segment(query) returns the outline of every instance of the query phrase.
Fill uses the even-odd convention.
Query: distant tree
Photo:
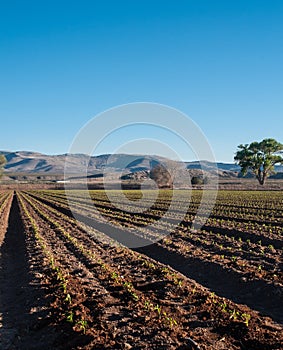
[[[191,184],[194,185],[201,185],[208,184],[209,181],[207,176],[203,177],[205,176],[199,175],[201,176],[193,176],[191,179]]]
[[[269,138],[263,140],[260,142],[253,142],[250,144],[242,144],[238,146],[238,150],[234,158],[235,162],[240,165],[242,174],[246,175],[249,170],[253,172],[261,185],[264,185],[265,181],[269,174],[274,172],[274,164],[283,164],[283,145],[274,139]]]
[[[4,155],[0,155],[0,177],[2,176],[3,168],[4,167],[6,163],[6,159]]]
[[[154,166],[150,171],[149,177],[155,181],[159,188],[172,188],[173,186],[173,180],[172,175],[165,166],[161,164],[158,164]]]

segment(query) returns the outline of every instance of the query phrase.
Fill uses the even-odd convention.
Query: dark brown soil
[[[54,349],[53,343],[58,333],[56,326],[50,317],[51,312],[50,307],[50,303],[44,286],[41,281],[43,269],[38,253],[35,248],[30,246],[29,238],[24,228],[16,195],[14,195],[8,220],[8,224],[6,234],[0,250],[0,269],[1,273],[0,278],[0,346],[1,350],[8,350],[19,349],[23,350],[40,349]]]
[[[169,244],[161,243],[134,251],[98,240],[92,228],[86,229],[74,220],[70,212],[61,204],[56,205],[41,197],[18,193],[13,198],[9,216],[9,202],[2,214],[3,228],[8,221],[7,230],[0,249],[0,316],[0,350],[27,349],[154,349],[279,350],[283,341],[280,309],[282,304],[281,290],[267,280],[243,279],[242,272],[233,267],[229,271],[216,261],[205,261],[205,255],[187,257],[184,251],[177,252],[178,244],[183,238],[178,236]],[[95,227],[108,235],[114,227],[109,224],[97,221]],[[64,287],[58,276],[64,277],[67,281]],[[251,318],[247,324],[243,318],[247,313]],[[68,316],[72,313],[74,320],[68,323]],[[86,220],[95,220],[84,217],[84,223],[94,224]],[[216,292],[214,296],[206,287]],[[85,320],[86,328],[81,326]]]
[[[104,233],[108,236],[122,243],[133,242],[133,245],[142,245],[143,242],[146,247],[134,249],[166,265],[170,265],[174,269],[220,295],[233,301],[240,304],[245,304],[255,310],[259,311],[264,315],[272,317],[276,322],[283,323],[283,315],[281,310],[283,310],[283,292],[282,288],[267,280],[255,278],[251,279],[246,278],[249,273],[249,266],[245,266],[245,274],[231,268],[227,268],[215,261],[211,261],[195,256],[193,251],[189,256],[185,256],[180,249],[171,246],[167,246],[160,244],[148,245],[149,241],[133,235],[130,231],[127,235],[125,229],[121,230],[110,225],[104,222],[100,222],[85,215],[78,213],[75,216],[85,223]],[[237,237],[254,240],[254,235],[240,231],[238,236],[234,229],[231,233],[226,229],[217,228],[218,233],[235,235],[236,239]],[[281,250],[282,244],[282,240],[272,240],[264,236],[260,236],[263,245],[268,245],[272,243]],[[57,209],[63,213],[72,216],[71,210],[50,203],[47,199],[40,198],[41,201]],[[203,228],[211,232],[217,229],[214,227],[205,227]],[[176,240],[183,240],[183,237],[178,236]],[[261,261],[265,258],[261,256]]]

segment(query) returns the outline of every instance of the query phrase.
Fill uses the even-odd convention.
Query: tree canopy
[[[265,183],[266,178],[274,171],[274,164],[283,164],[283,145],[274,139],[269,138],[263,140],[260,142],[252,142],[251,144],[239,145],[234,159],[236,163],[240,165],[242,174],[246,175],[248,171],[252,171],[261,185]]]

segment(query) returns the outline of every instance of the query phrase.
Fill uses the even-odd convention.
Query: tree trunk
[[[264,185],[266,177],[267,174],[263,171],[259,169],[257,174],[256,177],[258,180],[260,185]]]

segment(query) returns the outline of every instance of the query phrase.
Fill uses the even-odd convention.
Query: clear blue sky
[[[283,142],[283,0],[211,0],[161,1],[157,0],[107,1],[52,1],[15,1],[0,1],[0,113],[1,127],[0,150],[30,150],[51,154],[67,152],[70,144],[77,131],[94,115],[114,106],[131,102],[148,101],[170,105],[189,115],[201,128],[211,143],[218,161],[232,162],[234,153],[238,144],[271,137]],[[111,151],[111,145],[105,145],[105,152]]]

